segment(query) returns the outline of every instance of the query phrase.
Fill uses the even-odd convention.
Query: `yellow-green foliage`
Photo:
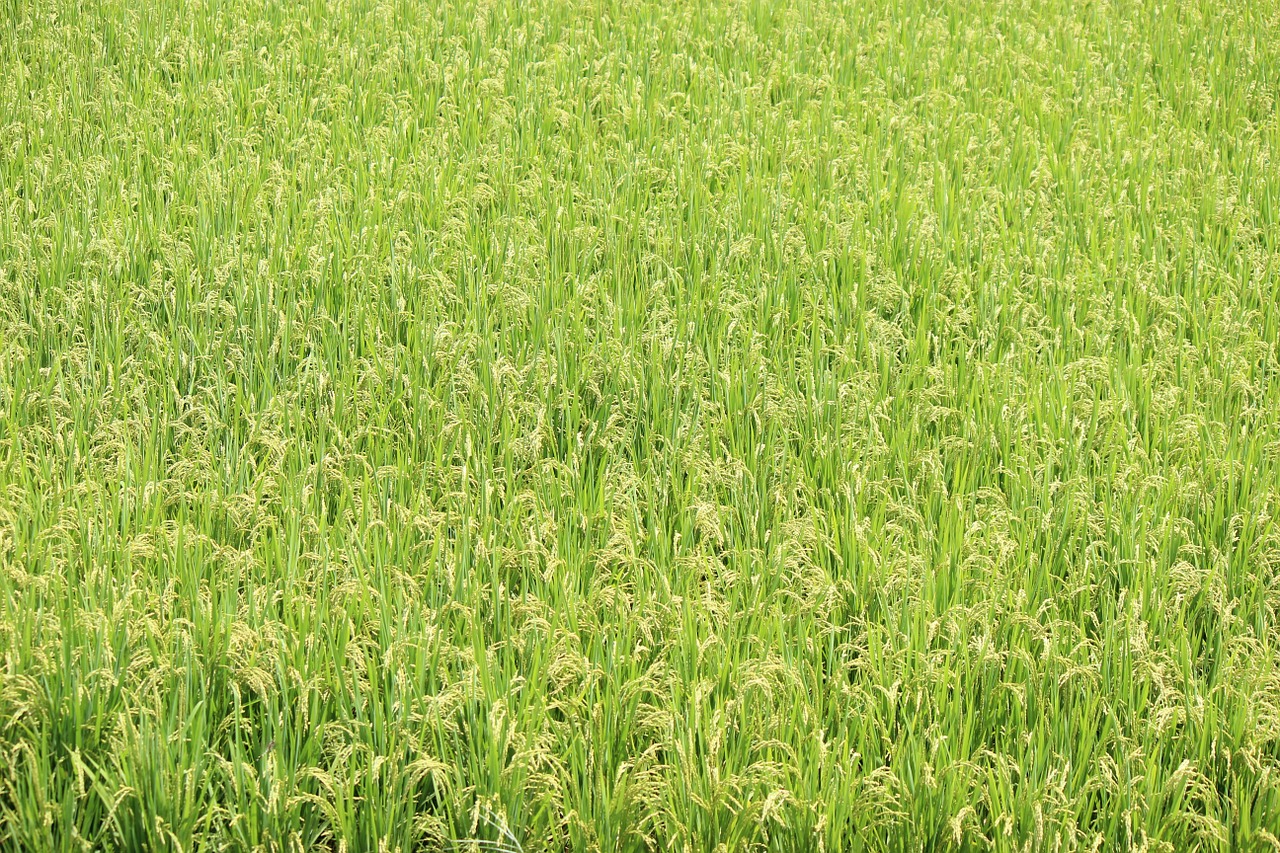
[[[0,0],[0,850],[719,851],[1272,849],[1280,843],[1280,8],[1274,0],[792,0],[447,0]]]

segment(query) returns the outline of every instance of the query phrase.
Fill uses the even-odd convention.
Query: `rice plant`
[[[1280,850],[1280,3],[1168,0],[0,0],[0,851],[596,851],[600,853]]]

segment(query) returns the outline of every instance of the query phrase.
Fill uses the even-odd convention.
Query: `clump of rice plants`
[[[0,851],[560,851],[1269,850],[1280,843],[1280,4],[1136,0],[441,0],[3,0],[0,4]]]

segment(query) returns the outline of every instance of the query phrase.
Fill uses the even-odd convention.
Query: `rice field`
[[[0,0],[0,851],[738,852],[1280,850],[1280,3],[1191,0]]]

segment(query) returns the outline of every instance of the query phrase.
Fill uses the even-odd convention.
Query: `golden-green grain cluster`
[[[1280,3],[1160,0],[0,0],[0,851],[364,851],[1092,851],[1271,850],[1280,835]]]

